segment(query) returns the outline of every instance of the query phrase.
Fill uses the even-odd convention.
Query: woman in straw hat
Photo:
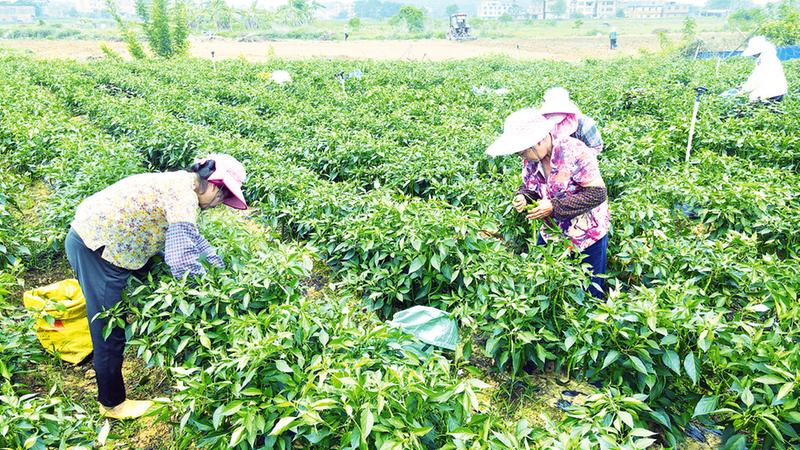
[[[539,110],[528,108],[514,112],[505,120],[503,134],[485,151],[489,156],[518,155],[523,159],[522,184],[511,204],[520,213],[526,210],[526,204],[539,200],[537,206],[527,212],[527,219],[543,219],[558,227],[563,235],[571,240],[573,247],[581,252],[585,262],[589,264],[593,274],[590,292],[597,298],[603,297],[604,280],[601,276],[606,270],[607,238],[610,222],[606,185],[600,173],[595,152],[578,139],[554,133],[558,123],[556,119],[547,119]],[[556,237],[547,233],[543,224],[538,241],[542,244]]]
[[[742,53],[743,56],[758,56],[755,68],[741,89],[745,93],[749,93],[750,102],[765,102],[769,103],[780,102],[788,91],[788,86],[782,65],[777,55],[777,48],[765,38],[761,36],[757,36],[750,39],[746,48]]]
[[[540,108],[541,114],[557,123],[553,133],[558,136],[570,136],[580,140],[599,155],[603,149],[603,141],[594,119],[581,113],[580,109],[571,101],[567,90],[561,87],[555,87],[547,90],[544,94],[544,100]]]
[[[220,267],[225,265],[205,238],[199,234],[196,224],[199,211],[225,204],[236,209],[247,209],[241,189],[246,173],[241,163],[229,155],[213,154],[193,165],[189,171],[138,174],[126,178],[85,199],[78,207],[65,243],[67,257],[77,277],[86,301],[87,313],[94,354],[94,364],[101,415],[117,419],[129,419],[143,416],[153,402],[127,399],[122,373],[122,366],[126,335],[122,328],[114,327],[106,338],[103,332],[108,320],[97,315],[117,304],[132,272],[144,266],[150,258],[163,250],[166,261],[175,277],[204,274],[205,270],[199,261],[203,254],[210,263]]]

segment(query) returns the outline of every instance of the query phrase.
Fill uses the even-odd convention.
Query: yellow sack
[[[63,360],[77,365],[92,352],[92,346],[86,310],[85,300],[77,280],[73,279],[67,279],[47,286],[27,291],[23,295],[24,306],[37,314],[36,327],[38,340],[49,353],[57,355]]]

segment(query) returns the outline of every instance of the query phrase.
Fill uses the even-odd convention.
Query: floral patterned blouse
[[[594,151],[575,138],[554,136],[551,158],[551,173],[546,181],[541,163],[524,160],[522,170],[523,188],[534,192],[541,198],[551,199],[576,193],[581,187],[595,184],[601,177],[598,162]],[[553,221],[581,252],[607,235],[610,225],[610,215],[607,201],[588,212],[570,219],[558,220],[550,217],[546,220]],[[541,230],[542,237],[547,241],[553,239],[545,231],[544,225]]]
[[[90,250],[105,247],[102,254],[103,259],[121,268],[135,270],[144,266],[149,258],[164,250],[168,228],[173,224],[185,223],[196,224],[199,209],[198,198],[194,190],[195,174],[183,171],[160,173],[149,173],[130,176],[87,198],[78,206],[75,217],[71,225]]]

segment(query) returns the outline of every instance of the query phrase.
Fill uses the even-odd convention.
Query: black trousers
[[[85,298],[90,331],[93,348],[93,359],[98,389],[98,402],[107,407],[114,407],[125,401],[126,395],[122,372],[123,353],[126,341],[124,329],[115,326],[107,338],[103,339],[103,330],[109,320],[102,318],[94,318],[97,314],[111,308],[121,300],[121,294],[132,272],[116,266],[102,259],[102,247],[94,251],[90,250],[74,230],[71,228],[66,238],[65,247],[68,260],[76,275]]]

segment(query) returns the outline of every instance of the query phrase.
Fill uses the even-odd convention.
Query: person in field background
[[[768,103],[781,102],[788,91],[788,86],[783,67],[781,62],[777,55],[777,48],[765,38],[761,36],[757,36],[750,39],[747,46],[743,52],[742,56],[753,56],[757,57],[756,65],[751,74],[741,88],[741,92],[748,94],[751,102],[764,102]]]
[[[598,155],[603,151],[603,141],[595,120],[581,112],[579,108],[571,101],[569,92],[564,87],[554,87],[547,90],[544,94],[543,102],[538,111],[548,119],[553,120],[556,124],[553,133],[557,136],[571,136],[581,141]]]
[[[489,156],[518,155],[523,159],[522,185],[513,197],[512,205],[517,212],[524,213],[527,205],[535,202],[536,206],[526,213],[529,220],[542,219],[558,227],[563,237],[570,239],[573,249],[581,254],[584,262],[589,263],[593,275],[589,293],[598,298],[603,298],[604,280],[602,275],[606,273],[608,233],[610,226],[610,215],[607,200],[607,189],[600,172],[595,150],[591,149],[580,140],[565,134],[559,134],[560,118],[546,118],[539,109],[527,108],[511,113],[505,120],[502,135],[485,151]],[[542,245],[558,237],[551,234],[543,223],[537,242]]]
[[[224,204],[236,209],[248,208],[240,188],[247,174],[241,163],[229,155],[214,154],[194,164],[189,171],[138,174],[127,177],[83,200],[77,209],[65,242],[67,257],[84,294],[94,355],[93,359],[101,416],[117,419],[132,419],[144,415],[153,403],[146,400],[127,399],[122,372],[123,357],[126,340],[125,329],[113,326],[108,336],[103,336],[108,319],[98,315],[118,304],[132,271],[142,268],[150,258],[163,251],[165,261],[175,277],[204,275],[206,271],[200,261],[202,257],[215,266],[224,267],[224,263],[207,240],[200,235],[197,226],[198,212]]]

